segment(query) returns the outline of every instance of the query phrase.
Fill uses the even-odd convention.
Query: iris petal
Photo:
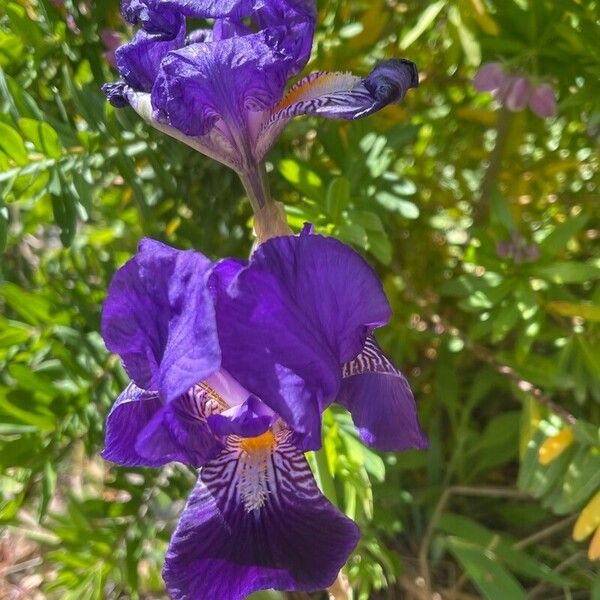
[[[374,339],[370,336],[359,356],[343,366],[343,379],[337,401],[350,411],[361,438],[367,444],[381,451],[400,451],[412,448],[427,448],[428,443],[419,425],[414,397],[408,383],[402,374],[383,353]]]
[[[211,267],[211,262],[198,252],[176,250],[158,242],[147,239],[140,243],[138,254],[122,267],[113,277],[103,309],[102,320],[102,333],[108,349],[119,354],[132,380],[141,388],[159,391],[162,399],[167,403],[182,395],[200,380],[218,370],[220,363],[220,352],[213,306],[205,281]]]
[[[157,393],[143,390],[130,383],[118,397],[107,418],[106,426],[105,447],[102,453],[103,458],[118,464],[128,466],[157,466],[157,464],[142,457],[134,448],[134,443],[140,433],[161,409],[162,404]]]
[[[217,317],[224,367],[247,389],[258,396],[303,438],[303,450],[320,448],[320,413],[335,399],[341,379],[340,365],[358,355],[371,329],[387,323],[392,312],[376,274],[360,255],[337,240],[316,235],[299,236],[285,236],[274,238],[260,245],[253,255],[248,266],[241,269],[228,286],[218,291]]]
[[[392,59],[377,65],[366,78],[362,79],[349,73],[319,72],[311,74],[299,81],[275,107],[259,133],[257,155],[262,158],[285,126],[293,117],[306,114],[312,114],[331,119],[348,119],[352,120],[368,116],[391,103],[400,101],[409,89],[418,86],[418,74],[415,64],[403,59]]]
[[[178,461],[194,467],[200,467],[217,454],[222,447],[209,428],[207,421],[211,414],[223,409],[208,389],[195,385],[191,390],[163,407],[154,416],[138,437],[135,446],[136,453],[154,467],[173,461]]]
[[[166,557],[163,575],[172,599],[177,600],[196,598],[225,598],[229,600],[240,600],[256,590],[266,589],[316,591],[331,585],[359,538],[358,527],[334,507],[318,490],[304,456],[285,439],[277,441],[276,448],[260,447],[260,439],[249,452],[262,452],[267,454],[254,457],[253,468],[262,469],[248,487],[244,487],[244,477],[250,477],[247,463],[253,459],[230,446],[201,470],[200,478],[172,538]],[[245,501],[253,484],[265,486],[266,495],[261,506],[249,510]]]

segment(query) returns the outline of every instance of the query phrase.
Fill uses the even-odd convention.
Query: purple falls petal
[[[198,385],[185,394],[177,398],[157,412],[135,441],[135,452],[145,460],[147,465],[158,466],[175,460],[194,467],[201,467],[221,450],[222,446],[212,433],[207,423],[207,419],[218,407],[213,404],[211,394]]]
[[[262,158],[279,134],[291,118],[301,115],[312,114],[331,119],[347,119],[352,120],[368,116],[391,103],[400,101],[409,89],[418,87],[418,72],[415,64],[410,61],[402,59],[391,59],[381,63],[364,79],[348,73],[326,72],[317,72],[309,75],[292,87],[288,93],[273,109],[270,116],[263,126],[259,134],[257,155]]]
[[[205,282],[212,263],[202,255],[192,251],[180,251],[150,239],[140,242],[138,253],[114,275],[104,304],[102,316],[102,334],[109,350],[120,355],[126,369],[133,381],[141,388],[159,390],[162,400],[167,403],[188,391],[192,386],[218,369],[220,365],[220,353],[213,304]]]
[[[248,510],[240,493],[241,470],[249,464],[238,451],[227,449],[203,468],[198,481],[170,543],[166,556],[163,574],[168,590],[174,600],[208,599],[241,600],[255,591],[265,589],[314,591],[321,590],[331,585],[358,541],[359,531],[355,523],[338,511],[318,490],[304,456],[284,440],[273,453],[266,456],[263,484],[268,490],[263,507]],[[252,468],[262,468],[259,460]]]
[[[161,409],[162,405],[157,392],[150,392],[139,388],[131,382],[118,397],[109,414],[106,423],[105,446],[101,454],[104,459],[125,466],[157,466],[154,462],[148,461],[135,451],[135,441],[140,433]]]
[[[369,332],[389,321],[391,311],[381,285],[375,273],[359,254],[337,240],[316,235],[274,237],[259,246],[247,267],[241,269],[226,289],[220,289],[217,301],[217,316],[224,367],[246,388],[269,406],[304,439],[303,449],[320,448],[320,413],[335,399],[341,379],[340,365],[356,356],[360,351]]]
[[[369,338],[360,354],[353,360],[344,365],[342,383],[337,401],[350,411],[361,438],[367,444],[381,451],[400,451],[412,448],[425,448],[429,445],[419,425],[414,397],[408,383],[402,374],[383,353],[374,339]]]

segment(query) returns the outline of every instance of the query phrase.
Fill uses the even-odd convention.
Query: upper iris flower
[[[365,79],[348,73],[316,72],[301,79],[285,94],[287,81],[304,67],[310,55],[317,11],[312,0],[123,0],[122,11],[128,22],[142,26],[131,42],[116,50],[116,62],[123,81],[104,86],[104,91],[115,106],[130,105],[153,126],[234,169],[240,176],[255,209],[264,207],[269,198],[261,162],[277,137],[292,117],[304,114],[314,114],[329,118],[355,119],[369,115],[390,103],[401,100],[408,89],[418,85],[417,69],[411,61],[397,59],[388,60],[375,67]],[[187,31],[186,18],[214,18],[212,30]]]
[[[427,445],[417,420],[414,400],[405,379],[381,352],[372,337],[373,330],[390,320],[390,308],[376,274],[356,252],[338,241],[304,232],[299,236],[274,237],[259,246],[249,261],[224,260],[214,264],[197,252],[177,250],[151,240],[142,241],[138,254],[115,274],[104,306],[102,328],[107,347],[120,355],[133,383],[120,395],[108,418],[104,457],[120,464],[158,466],[174,459],[203,469],[170,545],[163,574],[171,595],[177,600],[206,598],[237,599],[264,588],[311,591],[330,586],[358,539],[358,528],[319,493],[302,452],[320,447],[321,412],[335,400],[348,407],[364,441],[379,449],[396,450]]]

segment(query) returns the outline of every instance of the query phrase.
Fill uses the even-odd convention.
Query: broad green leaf
[[[582,213],[574,217],[568,217],[565,222],[559,225],[555,226],[553,230],[540,242],[540,249],[545,253],[554,256],[562,251],[572,237],[576,235],[586,225],[589,220],[589,215]]]
[[[28,161],[28,154],[23,140],[17,131],[12,127],[4,123],[0,122],[0,148],[20,166],[26,165]]]
[[[293,159],[284,159],[278,162],[278,170],[284,178],[301,192],[309,198],[316,200],[324,200],[324,193],[322,180],[315,172],[305,165]]]
[[[325,204],[326,210],[333,223],[338,223],[343,209],[347,206],[350,201],[350,195],[351,191],[350,186],[350,182],[347,178],[342,176],[343,177],[337,177],[332,180],[328,187]]]
[[[28,118],[21,118],[19,121],[19,126],[23,132],[32,143],[37,150],[46,156],[57,159],[61,157],[62,153],[60,141],[57,132],[47,123]]]

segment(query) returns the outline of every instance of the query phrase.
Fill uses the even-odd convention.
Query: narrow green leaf
[[[405,50],[421,36],[430,26],[447,3],[446,0],[439,0],[431,4],[422,12],[415,26],[404,35],[399,44],[401,50]]]

